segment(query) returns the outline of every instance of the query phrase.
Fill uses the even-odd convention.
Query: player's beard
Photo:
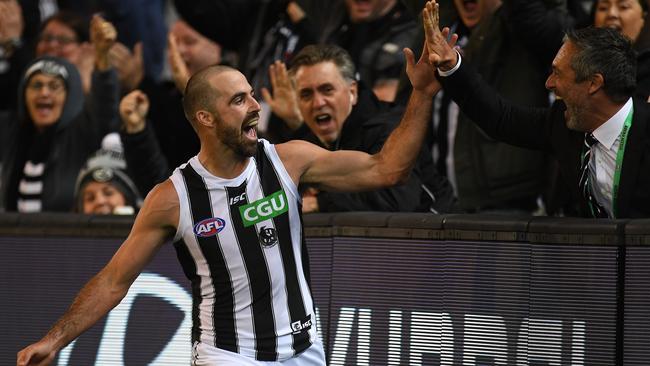
[[[215,131],[222,143],[230,148],[238,155],[243,158],[253,157],[257,152],[257,141],[252,141],[244,137],[244,131],[243,127],[252,119],[259,118],[259,114],[256,112],[247,115],[240,125],[240,128],[230,127],[224,122],[218,118],[218,125]]]

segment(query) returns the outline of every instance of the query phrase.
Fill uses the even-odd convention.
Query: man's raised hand
[[[262,88],[262,95],[265,101],[271,108],[274,114],[281,118],[291,130],[296,130],[302,125],[303,121],[301,113],[299,109],[296,92],[284,63],[280,61],[276,61],[269,68],[269,77],[273,94],[266,88]]]
[[[425,35],[426,50],[428,51],[428,58],[429,62],[438,68],[443,71],[447,71],[453,68],[457,63],[458,59],[458,55],[454,48],[458,38],[455,34],[449,37],[450,31],[447,27],[440,29],[439,18],[439,5],[435,0],[427,1],[422,13]]]

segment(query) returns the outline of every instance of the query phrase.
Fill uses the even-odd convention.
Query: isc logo
[[[306,330],[310,329],[312,325],[311,316],[312,315],[308,315],[306,318],[301,321],[298,321],[291,323],[292,334],[296,334]]]
[[[202,237],[208,237],[213,236],[219,233],[225,226],[225,222],[223,219],[214,217],[216,218],[209,218],[201,221],[194,226],[194,231],[195,235]]]

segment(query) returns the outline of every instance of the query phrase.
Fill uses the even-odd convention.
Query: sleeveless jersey
[[[171,177],[180,202],[180,218],[174,241],[174,246],[184,271],[191,282],[193,302],[193,318],[192,341],[204,343],[262,361],[282,361],[304,351],[317,339],[314,308],[308,284],[308,258],[302,230],[300,196],[296,186],[285,169],[274,146],[260,138],[256,155],[250,159],[243,173],[234,179],[223,179],[210,174],[201,164],[196,156],[175,170]]]

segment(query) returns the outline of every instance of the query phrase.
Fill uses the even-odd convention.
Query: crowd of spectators
[[[188,77],[210,64],[225,64],[239,68],[253,85],[263,109],[260,134],[274,143],[303,138],[330,150],[351,149],[377,153],[401,117],[410,86],[404,82],[404,47],[421,50],[424,40],[421,13],[425,0],[307,0],[89,1],[82,6],[68,1],[0,0],[0,211],[35,212],[134,213],[145,194],[198,152],[199,141],[183,113],[182,98]],[[443,89],[432,101],[434,109],[427,141],[412,175],[405,184],[381,191],[350,194],[325,193],[303,186],[303,212],[377,211],[580,215],[565,183],[559,176],[558,159],[546,153],[497,141],[480,127],[490,123],[489,116],[472,115],[455,103],[450,93]],[[648,0],[450,0],[441,2],[440,24],[459,36],[457,49],[465,63],[508,102],[531,107],[548,107],[557,102],[545,84],[555,55],[563,45],[565,31],[589,26],[613,28],[631,40],[637,53],[636,96],[647,100],[650,95],[650,34],[647,30]]]

